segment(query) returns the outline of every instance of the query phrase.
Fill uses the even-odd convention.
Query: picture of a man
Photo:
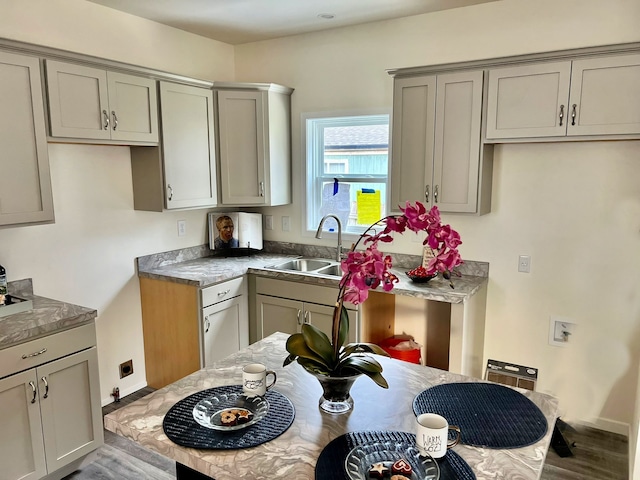
[[[221,249],[238,248],[239,246],[238,239],[233,237],[234,231],[234,224],[232,218],[226,215],[222,215],[216,219],[216,227],[218,231],[218,235],[214,240],[214,247],[216,250]]]

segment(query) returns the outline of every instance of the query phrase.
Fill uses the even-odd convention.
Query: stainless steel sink
[[[324,275],[339,276],[340,278],[343,274],[340,264],[335,264],[319,269],[316,273]]]
[[[293,271],[308,272],[316,271],[324,267],[327,267],[331,265],[331,262],[329,261],[310,259],[295,259],[273,266],[272,269]]]

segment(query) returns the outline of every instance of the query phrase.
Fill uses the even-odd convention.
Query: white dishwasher
[[[249,345],[249,339],[247,289],[244,277],[241,277],[208,287],[201,290],[201,336],[202,340],[201,359],[202,366],[209,367],[215,362]]]

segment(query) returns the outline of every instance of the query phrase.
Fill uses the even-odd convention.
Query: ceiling
[[[497,0],[86,0],[127,13],[230,44],[239,44],[297,34],[402,17],[491,2]],[[334,15],[329,19],[321,17],[323,15]]]

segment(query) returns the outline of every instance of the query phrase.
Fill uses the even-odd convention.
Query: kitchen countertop
[[[216,480],[288,478],[294,480],[308,480],[314,478],[314,469],[320,453],[329,442],[343,433],[368,430],[391,430],[414,432],[415,417],[412,408],[412,401],[418,393],[431,386],[455,382],[479,382],[474,378],[383,357],[377,357],[384,369],[383,373],[390,384],[388,389],[382,389],[366,377],[359,378],[352,387],[351,394],[354,400],[354,408],[349,414],[333,415],[321,413],[317,404],[322,391],[319,382],[296,363],[283,368],[282,363],[286,355],[284,347],[288,334],[276,333],[207,368],[198,371],[105,416],[105,428],[134,441]],[[168,439],[162,428],[164,416],[174,404],[191,394],[217,386],[241,384],[243,364],[259,362],[278,373],[274,389],[289,398],[295,407],[295,418],[291,427],[276,439],[252,448],[224,450],[209,450],[181,447]],[[533,480],[540,478],[558,412],[557,399],[541,393],[516,389],[540,408],[547,421],[547,431],[543,438],[531,445],[520,448],[500,449],[473,447],[461,444],[453,448],[472,468],[478,480],[522,479]]]
[[[31,278],[8,283],[8,293],[33,301],[33,309],[0,318],[0,350],[9,347],[57,332],[93,322],[97,315],[97,310],[34,295]]]
[[[260,252],[247,256],[219,257],[207,256],[210,252],[203,246],[138,258],[138,275],[142,277],[187,284],[202,288],[249,273],[262,276],[319,285],[338,286],[341,277],[310,274],[302,272],[275,270],[267,267],[295,258],[306,257],[318,257],[314,255],[302,255]],[[408,268],[391,268],[400,280],[389,293],[451,303],[462,303],[476,293],[488,280],[488,268],[481,262],[465,262],[462,276],[453,278],[455,289],[451,288],[448,281],[439,276],[427,283],[413,283],[404,275]]]

